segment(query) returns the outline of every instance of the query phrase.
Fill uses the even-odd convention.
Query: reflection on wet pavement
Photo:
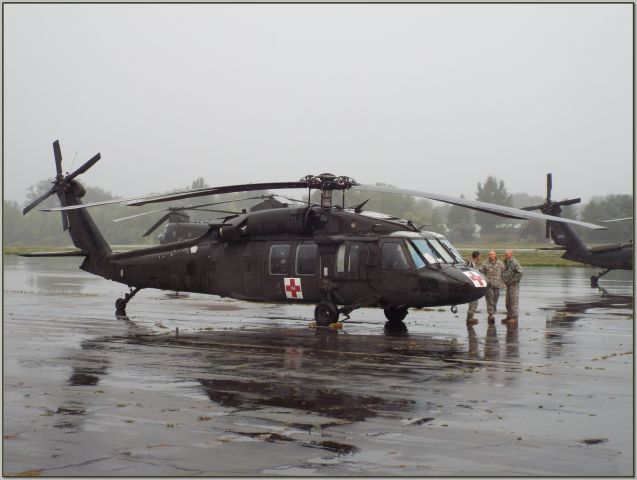
[[[137,295],[127,318],[113,316],[113,299],[122,294],[121,286],[85,275],[69,259],[27,261],[5,257],[5,352],[4,473],[55,475],[564,475],[630,475],[632,468],[632,395],[632,276],[605,276],[607,292],[589,289],[586,269],[528,269],[521,293],[520,328],[487,324],[482,300],[479,306],[479,325],[467,328],[463,321],[466,305],[455,316],[446,309],[425,309],[409,313],[406,332],[385,331],[382,311],[357,310],[342,331],[308,328],[312,306],[253,304],[199,295],[169,295],[155,290]]]

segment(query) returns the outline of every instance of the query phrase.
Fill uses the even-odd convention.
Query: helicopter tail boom
[[[106,240],[88,212],[82,208],[77,210],[62,211],[62,224],[64,230],[68,230],[74,245],[87,257],[81,268],[94,273],[100,270],[99,266],[107,256],[111,255],[112,251]],[[99,152],[75,171],[64,175],[62,171],[62,157],[59,143],[56,139],[53,145],[56,173],[52,186],[48,191],[25,207],[22,214],[25,214],[52,195],[56,193],[62,207],[81,205],[81,199],[85,193],[85,189],[75,178],[89,169],[101,158]]]

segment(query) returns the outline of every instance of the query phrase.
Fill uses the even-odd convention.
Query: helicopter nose
[[[456,299],[457,303],[468,303],[480,299],[485,295],[487,283],[483,276],[474,269],[467,269],[455,268],[446,273],[453,279],[449,282],[449,294]]]

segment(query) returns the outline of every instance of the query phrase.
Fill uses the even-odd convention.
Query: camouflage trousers
[[[496,287],[487,287],[485,297],[487,304],[487,308],[488,316],[490,317],[494,316],[494,315],[497,310],[497,304],[499,297],[500,292],[500,288]]]
[[[477,300],[473,302],[468,303],[470,304],[469,305],[467,313],[467,320],[472,319],[477,310],[478,302]]]
[[[519,282],[515,282],[507,286],[506,295],[506,300],[507,318],[512,318],[517,319],[519,314]]]

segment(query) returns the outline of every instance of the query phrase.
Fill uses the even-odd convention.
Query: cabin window
[[[270,249],[269,262],[269,268],[270,274],[277,275],[288,275],[288,263],[289,258],[290,246],[288,245],[272,245]]]
[[[392,243],[383,243],[381,250],[381,269],[390,270],[404,270],[409,268],[406,256],[400,243],[390,242]]]
[[[346,244],[341,244],[337,252],[336,263],[336,272],[339,273],[344,273],[345,271],[345,262]]]
[[[316,272],[317,244],[305,244],[297,246],[296,259],[296,275],[314,275]]]
[[[350,245],[348,260],[348,273],[351,275],[358,275],[360,256],[360,245],[356,244]]]

